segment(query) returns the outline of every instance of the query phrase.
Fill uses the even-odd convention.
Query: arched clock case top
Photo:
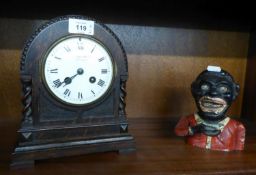
[[[83,16],[63,16],[51,20],[40,27],[30,38],[25,45],[22,53],[20,67],[21,78],[23,97],[22,102],[24,106],[22,115],[23,115],[21,127],[18,131],[19,137],[18,143],[13,154],[13,167],[33,164],[35,160],[94,152],[98,152],[116,150],[122,151],[135,149],[133,137],[128,132],[128,125],[125,112],[126,82],[128,78],[128,69],[126,53],[120,41],[114,33],[104,24]],[[51,59],[49,54],[62,41],[72,43],[72,39],[77,39],[81,40],[81,37],[83,41],[94,42],[100,46],[96,54],[100,53],[109,55],[109,68],[114,69],[107,72],[113,73],[109,77],[109,84],[99,98],[83,103],[73,101],[66,103],[65,98],[60,99],[51,90],[45,76],[48,76],[45,68],[47,59]],[[72,33],[69,28],[73,19],[79,22],[92,22],[93,26],[93,34],[77,33]],[[72,76],[65,76],[61,78],[62,82],[58,84],[71,87],[71,83],[76,76],[81,76],[86,70],[78,66],[77,73]],[[96,63],[90,63],[90,70],[97,69]],[[100,78],[90,77],[91,85],[96,79],[100,82]],[[102,73],[106,74],[106,69],[102,69]],[[104,81],[97,84],[103,86]],[[58,73],[53,69],[54,76]],[[59,86],[54,87],[58,91]],[[76,50],[72,54],[76,55]],[[52,61],[55,65],[58,63]],[[74,47],[71,43],[70,47]]]
[[[35,86],[42,85],[42,79],[40,73],[40,66],[33,66],[35,65],[39,65],[45,56],[46,53],[53,44],[61,38],[68,37],[77,34],[70,34],[68,31],[68,19],[73,16],[67,16],[54,19],[44,25],[36,31],[28,41],[23,50],[21,61],[21,77],[30,75],[33,80],[33,85]],[[120,41],[112,31],[108,27],[103,24],[99,23],[95,23],[94,29],[95,34],[92,36],[86,34],[86,37],[94,39],[101,42],[106,48],[112,56],[115,69],[115,75],[113,83],[109,92],[116,86],[122,82],[118,82],[120,79],[121,76],[121,80],[126,82],[128,75],[128,70],[127,59],[126,54],[122,45]],[[45,87],[41,86],[33,89],[40,90],[45,91]],[[75,18],[84,19],[84,17],[79,16],[75,16]],[[90,108],[90,104],[82,107],[85,108]],[[70,107],[69,105],[65,105],[66,109]],[[56,103],[55,98],[53,103]],[[61,103],[57,105],[62,105]],[[94,103],[92,106],[96,104]],[[52,98],[49,99],[52,100]],[[100,103],[100,101],[97,102]]]

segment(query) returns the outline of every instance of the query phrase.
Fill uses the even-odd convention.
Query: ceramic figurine
[[[242,123],[226,116],[226,113],[228,109],[237,96],[239,91],[239,85],[235,83],[233,77],[227,72],[219,67],[213,66],[208,66],[207,70],[203,71],[196,79],[191,86],[191,91],[197,105],[198,111],[194,114],[181,118],[175,128],[176,135],[181,136],[186,136],[187,142],[188,144],[199,147],[214,150],[225,151],[240,150],[244,150],[245,134],[245,129]]]

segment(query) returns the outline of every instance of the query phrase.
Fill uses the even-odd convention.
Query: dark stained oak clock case
[[[12,167],[34,165],[35,160],[75,155],[97,152],[112,151],[131,151],[135,150],[134,138],[128,133],[128,123],[126,118],[125,105],[126,92],[125,88],[128,75],[128,68],[126,54],[121,43],[114,33],[105,25],[82,16],[62,16],[54,19],[41,26],[31,37],[27,42],[23,50],[20,66],[20,70],[23,96],[22,101],[24,106],[22,116],[21,126],[18,132],[18,142],[13,154]],[[77,32],[70,32],[70,20],[77,21]],[[89,20],[92,33],[84,33],[88,28],[88,23]],[[106,67],[100,65],[104,65],[104,60]]]

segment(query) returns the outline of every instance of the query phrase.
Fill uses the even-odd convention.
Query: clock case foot
[[[12,162],[10,166],[11,169],[16,169],[33,167],[35,160],[41,160],[45,159],[63,157],[68,156],[72,156],[84,154],[100,152],[117,151],[121,154],[126,154],[136,151],[134,138],[128,134],[127,135],[115,137],[112,137],[97,139],[73,141],[61,143],[43,144],[40,145],[22,146],[17,147],[12,155]]]

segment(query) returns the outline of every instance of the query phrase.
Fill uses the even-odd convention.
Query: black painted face
[[[231,104],[235,99],[238,94],[239,87],[233,80],[232,76],[228,73],[225,71],[218,72],[214,72],[204,71],[198,76],[196,80],[192,83],[191,88],[192,93],[197,105],[199,111],[199,115],[205,119],[205,120],[212,121],[217,121],[221,120],[225,118],[225,114],[230,106]]]

